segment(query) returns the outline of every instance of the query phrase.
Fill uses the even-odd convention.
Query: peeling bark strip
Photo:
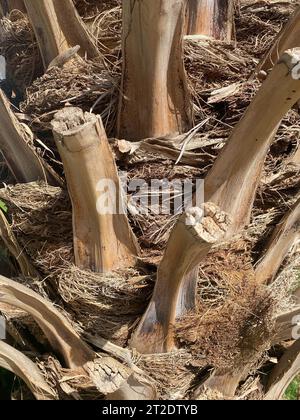
[[[283,398],[284,394],[288,387],[296,376],[300,374],[300,340],[298,340],[286,351],[281,359],[274,369],[270,376],[267,389],[268,391],[265,397],[265,400],[279,400]]]
[[[203,35],[211,37],[215,39],[229,42],[232,40],[234,29],[234,5],[233,0],[187,0],[187,35]]]
[[[300,31],[300,7],[298,7],[288,22],[283,28],[274,41],[271,48],[267,53],[260,63],[256,71],[258,73],[261,71],[266,72],[270,70],[276,63],[281,56],[286,50],[294,48],[299,47]]]
[[[21,183],[25,183],[40,180],[48,181],[52,183],[54,182],[47,170],[42,160],[30,146],[27,142],[24,129],[10,109],[10,104],[0,88],[0,149],[10,170],[17,182]]]
[[[94,359],[94,352],[83,342],[69,323],[58,311],[52,304],[30,289],[22,285],[0,275],[0,302],[11,305],[23,310],[28,313],[31,314],[44,333],[53,349],[61,356],[65,363],[65,367],[70,368],[77,368]]]
[[[139,252],[137,242],[131,230],[126,214],[119,214],[122,207],[122,194],[116,166],[102,123],[101,118],[89,113],[84,113],[80,108],[65,108],[57,113],[52,123],[53,131],[57,146],[63,162],[70,195],[73,207],[73,225],[75,256],[76,265],[83,269],[90,269],[97,272],[107,272],[120,268],[128,267],[133,265]],[[104,192],[108,182],[113,184],[115,191]],[[105,215],[99,205],[99,198],[107,210]]]
[[[5,369],[13,373],[17,376],[21,378],[27,385],[37,400],[55,400],[55,395],[46,382],[41,372],[37,366],[30,359],[24,355],[19,351],[0,340],[0,366]]]
[[[186,84],[186,78],[183,61],[183,47],[182,43],[185,9],[185,0],[123,0],[123,58],[122,94],[120,101],[118,123],[118,137],[130,140],[139,140],[144,138],[164,136],[171,133],[184,132],[191,124],[191,107]]]
[[[284,116],[300,97],[300,82],[295,71],[300,64],[300,48],[288,51],[283,55],[270,74],[253,100],[242,119],[235,128],[225,147],[221,152],[205,181],[205,200],[215,203],[224,211],[229,214],[233,221],[228,233],[233,235],[249,223],[254,200],[258,184],[261,177],[265,158],[279,124]]]
[[[52,304],[28,288],[0,275],[0,302],[19,308],[32,315],[34,319],[43,331],[53,349],[63,358],[66,368],[74,369],[76,375],[87,375],[103,395],[108,395],[107,399],[116,400],[152,399],[156,397],[155,389],[152,383],[144,376],[141,370],[139,374],[110,356],[100,358],[83,342],[69,323]],[[53,395],[48,389],[35,365],[23,355],[4,344],[0,341],[0,366],[13,371],[17,375],[24,379],[30,388],[35,390],[35,396],[40,399],[52,399]]]
[[[266,248],[265,254],[256,269],[256,278],[259,283],[269,283],[273,281],[280,267],[291,248],[299,238],[300,234],[300,198],[297,201],[288,213],[277,226]]]
[[[148,308],[132,338],[130,345],[141,353],[151,354],[169,352],[175,348],[173,328],[176,318],[176,314],[182,310],[178,308],[182,303],[181,295],[183,292],[190,302],[183,302],[187,306],[193,306],[195,301],[195,288],[188,293],[186,291],[182,292],[184,277],[193,272],[203,257],[205,257],[214,244],[222,239],[229,225],[229,221],[225,213],[221,212],[215,205],[208,203],[204,205],[204,217],[202,208],[191,208],[180,218],[172,232],[163,258],[158,269],[156,285],[151,301]]]

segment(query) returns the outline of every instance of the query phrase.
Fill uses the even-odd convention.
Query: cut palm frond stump
[[[282,399],[290,382],[299,374],[299,227],[300,149],[299,144],[300,54],[298,38],[299,5],[294,2],[281,2],[198,0],[89,0],[1,0],[0,5],[0,55],[6,59],[8,77],[1,82],[0,103],[0,146],[4,159],[0,163],[4,170],[0,192],[0,257],[10,264],[11,272],[0,277],[0,315],[7,320],[7,340],[0,343],[0,366],[22,379],[26,392],[20,387],[12,398],[109,400]],[[191,199],[180,214],[159,214],[153,202],[165,181],[191,185]],[[196,202],[196,188],[200,177],[204,179],[204,205]],[[173,208],[182,194],[171,185],[169,203]],[[127,191],[123,190],[120,173],[127,173]],[[137,198],[148,200],[143,212]],[[138,191],[132,191],[132,181],[140,181]]]

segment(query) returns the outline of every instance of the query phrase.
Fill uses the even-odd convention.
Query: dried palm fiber
[[[237,32],[236,30],[237,44],[243,44],[244,49],[249,52],[253,58],[259,60],[265,52],[269,49],[273,42],[275,37],[283,26],[288,20],[299,4],[298,0],[283,1],[277,0],[264,0],[260,1],[254,0],[242,0],[240,13],[237,17],[236,22]]]
[[[159,398],[162,400],[180,400],[189,399],[189,391],[194,384],[199,373],[206,364],[204,357],[200,358],[199,356],[196,362],[193,355],[186,349],[180,349],[168,354],[139,355],[136,364],[153,379],[158,392]]]
[[[198,42],[191,40],[186,40],[185,45],[186,52],[185,57],[189,83],[196,112],[196,122],[206,117],[210,118],[207,124],[203,126],[201,132],[205,134],[209,139],[220,138],[225,140],[236,122],[237,122],[261,83],[255,82],[243,85],[252,73],[257,63],[253,59],[252,50],[245,50],[244,46],[246,41],[243,37],[249,37],[249,31],[245,32],[241,36],[237,45],[222,43],[214,40]],[[120,43],[121,39],[120,28],[119,24],[111,30],[119,41],[119,46],[108,50],[103,53],[105,59],[103,63],[106,70],[99,69],[99,65],[88,69],[89,77],[93,80],[93,72],[98,91],[93,88],[88,93],[85,88],[82,93],[83,83],[88,84],[86,78],[84,70],[80,69],[84,76],[78,75],[74,69],[69,76],[63,71],[55,70],[53,74],[37,81],[30,91],[21,109],[32,117],[31,118],[37,129],[49,128],[49,121],[53,115],[54,111],[62,107],[66,101],[88,109],[94,105],[97,98],[101,98],[95,110],[101,114],[106,124],[108,133],[113,136],[115,125],[115,117],[118,99],[121,68],[121,61],[112,59],[112,52],[116,57],[120,57]],[[112,22],[120,22],[121,14],[119,10],[119,18],[113,16],[116,12],[109,2],[103,2],[99,14],[93,15],[95,28],[100,18],[99,31],[94,32],[96,38],[101,40],[101,34],[107,33],[107,29]],[[272,39],[274,31],[280,29],[280,19],[287,14],[284,8],[274,6],[277,16],[274,25],[271,29],[267,26],[272,32],[268,38]],[[236,84],[231,94],[226,94],[224,98],[216,99],[214,95],[216,89],[230,86]],[[263,19],[257,18],[258,24],[265,25],[268,16],[262,15]],[[262,42],[259,31],[256,39],[258,43]],[[212,154],[216,155],[219,151],[212,148]],[[249,21],[245,20],[241,25],[247,25]],[[273,10],[270,5],[269,10]],[[242,17],[244,12],[242,7]]]
[[[75,371],[64,369],[58,360],[52,356],[45,356],[36,360],[36,362],[44,377],[51,389],[55,391],[57,399],[62,400],[104,400],[104,395],[100,393],[89,377]]]
[[[121,272],[120,271],[105,275],[98,274],[91,272],[80,270],[72,264],[57,271],[55,276],[58,284],[58,292],[64,301],[66,310],[68,310],[84,332],[92,334],[96,332],[102,337],[116,343],[121,346],[126,346],[132,330],[137,320],[143,313],[151,296],[154,280],[153,276],[145,275],[141,272],[132,269]]]
[[[122,20],[122,0],[105,0],[101,2],[92,1],[86,2],[80,0],[76,2],[76,6],[84,21],[90,30],[94,37],[98,47],[101,52],[106,55],[110,62],[115,62],[120,58],[121,42]]]
[[[176,328],[176,335],[181,345],[188,348],[195,358],[200,353],[205,356],[207,365],[222,368],[230,368],[239,370],[244,364],[255,363],[262,353],[270,347],[269,341],[273,331],[273,323],[274,301],[268,290],[256,284],[249,250],[246,242],[242,239],[220,247],[212,251],[200,266],[197,309],[194,313],[190,313],[178,321]],[[253,353],[254,347],[258,352]]]
[[[6,75],[7,77],[6,84],[7,90],[12,89],[19,98],[23,96],[26,89],[37,77],[43,74],[43,66],[37,43],[27,17],[19,11],[12,11],[10,15],[1,19],[0,24],[0,55],[4,56],[6,60]]]
[[[120,345],[127,341],[130,327],[143,312],[151,293],[153,285],[152,278],[142,272],[134,270],[103,275],[81,270],[74,266],[72,223],[71,207],[67,193],[60,188],[50,187],[43,183],[31,183],[23,185],[18,185],[0,190],[0,199],[4,201],[9,209],[8,213],[14,234],[33,264],[48,281],[62,299],[65,308],[85,332],[92,332],[96,331],[106,338],[114,338]]]
[[[73,0],[76,7],[80,15],[84,18],[91,18],[100,13],[104,11],[110,10],[118,6],[121,6],[122,0],[102,0],[100,3],[99,0]]]
[[[72,261],[73,256],[72,251],[72,223],[71,208],[67,193],[60,188],[52,187],[44,183],[29,183],[27,184],[19,184],[15,186],[9,186],[0,190],[1,199],[5,202],[8,208],[8,216],[11,220],[12,229],[24,251],[30,257],[33,264],[43,275],[47,275],[54,269],[65,261]]]
[[[90,111],[91,108],[102,117],[107,133],[110,134],[114,128],[118,94],[118,79],[103,67],[103,63],[83,62],[62,68],[54,67],[49,70],[44,76],[35,80],[33,84],[27,89],[25,101],[21,105],[21,110],[30,116],[33,129],[44,130],[50,130],[50,123],[58,109],[64,108],[66,103],[81,107],[84,111]]]

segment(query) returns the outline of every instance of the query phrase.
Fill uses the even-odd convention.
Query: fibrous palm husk
[[[242,240],[213,250],[201,268],[199,276],[197,311],[178,321],[177,334],[180,351],[170,355],[138,357],[138,362],[156,381],[161,398],[189,398],[191,389],[202,379],[206,372],[201,370],[208,365],[219,367],[238,367],[241,358],[257,367],[257,361],[244,351],[248,344],[257,346],[256,358],[261,362],[272,338],[274,317],[283,309],[290,308],[289,289],[296,279],[294,251],[286,260],[272,288],[260,287],[255,284],[253,266],[261,256],[266,240],[293,200],[293,192],[298,189],[298,174],[278,184],[262,183],[257,198],[251,224]],[[100,335],[126,347],[131,333],[143,312],[153,289],[156,268],[176,217],[159,217],[150,211],[149,215],[130,214],[131,222],[143,248],[143,258],[147,265],[139,269],[104,276],[77,269],[73,264],[71,208],[68,196],[64,190],[40,184],[19,185],[0,191],[0,197],[9,207],[8,215],[15,235],[46,283],[50,282],[62,306],[82,333],[90,333],[96,330]],[[261,55],[265,52],[274,36],[286,19],[294,6],[285,2],[246,2],[242,3],[241,14],[237,19],[237,45],[208,40],[203,41],[185,40],[186,64],[195,112],[196,122],[207,119],[197,132],[206,142],[194,152],[203,154],[203,161],[194,166],[177,165],[158,154],[140,151],[119,159],[120,168],[129,170],[129,177],[150,180],[154,176],[159,179],[188,178],[194,180],[200,175],[204,177],[234,126],[241,117],[260,85],[259,81],[249,79]],[[85,63],[78,67],[54,68],[29,86],[22,109],[37,132],[48,130],[54,112],[70,103],[88,110],[92,107],[103,116],[108,133],[113,134],[121,70],[120,51],[120,6],[115,4],[99,9],[99,1],[78,1],[77,6],[98,41],[104,60],[100,63]],[[267,161],[264,180],[275,171],[285,171],[284,160],[293,154],[298,145],[299,122],[298,110],[294,109],[286,117],[277,134]],[[81,386],[67,382],[69,393],[77,396],[80,386],[95,395],[81,378],[74,378]],[[242,340],[248,334],[248,341]]]

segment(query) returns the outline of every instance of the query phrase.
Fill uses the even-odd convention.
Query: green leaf
[[[5,213],[9,212],[8,211],[8,208],[6,204],[1,200],[0,201],[0,209]]]

